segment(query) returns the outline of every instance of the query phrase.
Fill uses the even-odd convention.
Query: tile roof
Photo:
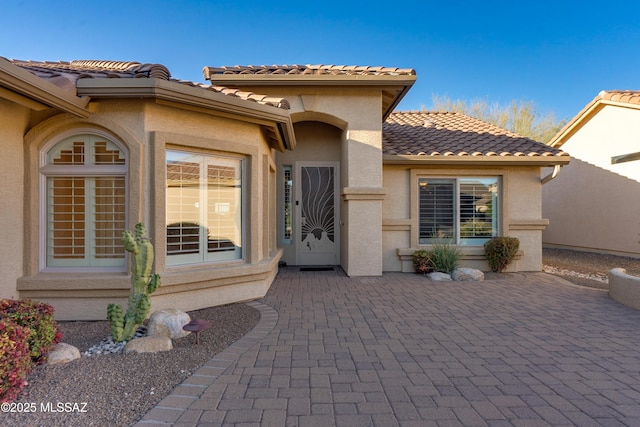
[[[380,87],[382,96],[382,102],[381,106],[383,121],[392,112],[416,81],[416,73],[414,69],[404,68],[375,66],[315,65],[259,65],[207,67],[203,69],[204,78],[214,84],[218,84],[236,88],[245,87],[253,89],[268,86],[272,92],[274,85],[291,86],[349,86]]]
[[[528,138],[516,134],[491,124],[456,112],[395,112],[390,115],[383,125],[383,155],[403,155],[436,157],[451,156],[489,156],[510,157],[569,156],[564,152]]]
[[[591,116],[608,104],[626,104],[630,107],[635,108],[640,108],[640,91],[628,90],[603,90],[567,123],[548,143],[548,145],[559,148],[565,143],[567,138],[580,128],[584,123],[588,122]]]
[[[395,75],[416,75],[415,70],[408,68],[382,67],[380,66],[355,66],[333,65],[273,65],[269,66],[265,65],[255,66],[251,65],[245,66],[240,66],[204,67],[205,78],[209,79],[211,75],[232,74],[280,75],[386,75],[390,76]]]
[[[9,61],[5,57],[0,57],[0,91],[4,92],[8,91],[19,95],[42,105],[54,108],[81,117],[87,117],[91,114],[87,108],[90,101],[87,97],[78,97],[76,90],[68,90],[60,87],[47,80],[38,77],[29,71],[18,66]],[[29,108],[39,109],[40,107],[37,105],[25,105]],[[12,99],[5,94],[3,98]]]
[[[290,108],[288,101],[283,98],[262,95],[216,85],[203,84],[171,78],[170,71],[164,65],[156,64],[120,61],[86,60],[77,60],[69,62],[61,61],[56,62],[42,61],[26,61],[11,59],[10,62],[29,71],[35,75],[69,91],[74,91],[77,80],[85,78],[157,78],[207,90],[245,100],[286,109]]]
[[[596,100],[607,100],[631,104],[635,104],[640,105],[640,91],[624,90],[613,90],[609,91],[601,91],[595,99]]]

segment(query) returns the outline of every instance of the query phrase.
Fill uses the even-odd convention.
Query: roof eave
[[[562,128],[547,144],[552,147],[559,148],[573,135],[597,113],[606,106],[615,106],[623,108],[640,109],[640,105],[606,99],[602,99],[601,94],[587,105]]]
[[[385,75],[360,75],[356,74],[350,75],[320,74],[213,74],[205,73],[205,79],[213,83],[228,86],[242,85],[279,86],[331,85],[340,86],[350,85],[385,86],[391,83],[395,85],[413,85],[417,76],[413,74]]]
[[[154,78],[136,79],[101,79],[85,78],[77,81],[78,93],[95,98],[152,98],[158,102],[198,109],[202,111],[214,112],[229,116],[239,117],[246,121],[262,125],[273,130],[269,132],[277,141],[273,148],[282,151],[295,148],[295,137],[289,111],[285,109],[238,98],[201,88],[189,86],[179,83]]]
[[[399,93],[397,94],[392,102],[383,113],[383,119],[382,117],[383,124],[389,116],[395,109],[397,106],[412,87],[413,83],[410,85],[405,85]],[[415,78],[414,81],[415,83]]]
[[[84,118],[88,117],[90,113],[87,108],[89,102],[89,98],[77,96],[43,79],[38,77],[26,70],[13,64],[0,56],[0,87],[18,95],[13,100],[18,100],[20,96],[44,106],[58,109]],[[26,104],[30,108],[37,109],[37,104],[29,103]]]
[[[596,111],[602,108],[601,103],[603,99],[595,98],[562,128],[547,144],[552,147],[559,148],[565,143],[567,138],[572,135],[578,130],[579,130],[586,121],[595,114]]]
[[[569,155],[555,156],[485,156],[437,156],[415,155],[391,155],[387,154],[383,156],[383,164],[410,164],[433,165],[477,166],[544,166],[567,165],[570,161]]]
[[[386,75],[368,75],[300,74],[255,74],[251,73],[245,74],[210,74],[208,67],[203,67],[204,78],[213,84],[232,87],[253,86],[340,86],[377,87],[396,91],[394,98],[383,110],[383,122],[389,116],[416,82],[417,78],[416,74]]]

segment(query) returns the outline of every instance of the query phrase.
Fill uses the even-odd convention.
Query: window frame
[[[38,227],[40,231],[38,235],[38,269],[42,272],[126,272],[128,268],[128,258],[125,252],[121,265],[113,266],[100,265],[90,266],[85,265],[81,266],[67,265],[52,266],[48,265],[48,243],[49,233],[47,217],[49,209],[48,188],[48,179],[56,177],[124,177],[125,198],[124,203],[124,218],[125,230],[129,219],[130,171],[130,152],[124,143],[107,132],[91,128],[75,128],[75,129],[60,133],[43,145],[38,152]],[[124,165],[52,165],[47,163],[49,151],[64,140],[78,136],[83,138],[90,137],[104,139],[118,148],[124,157],[125,161]]]
[[[282,232],[281,239],[283,245],[292,245],[294,236],[293,227],[294,210],[295,206],[294,201],[295,197],[294,178],[294,169],[293,165],[288,164],[282,166],[282,195],[281,199],[282,203]]]
[[[247,223],[247,190],[248,186],[247,179],[247,160],[245,156],[224,153],[212,152],[208,152],[188,147],[172,147],[166,146],[164,149],[164,162],[163,167],[165,171],[164,176],[164,226],[164,251],[163,255],[165,267],[169,269],[190,267],[195,266],[218,265],[222,263],[235,262],[245,262],[247,255],[247,240],[246,236],[248,224]],[[241,206],[240,219],[240,224],[241,228],[240,235],[241,240],[240,245],[236,245],[239,256],[231,258],[226,258],[214,259],[212,255],[207,259],[207,251],[199,248],[197,254],[170,255],[168,252],[167,233],[167,227],[169,223],[167,212],[168,200],[167,183],[168,179],[166,171],[169,157],[168,152],[199,156],[203,158],[224,159],[229,159],[238,161],[240,172],[240,202]],[[200,176],[198,185],[199,189],[199,203],[201,204],[202,200],[207,198],[202,195],[203,188],[203,183]],[[206,200],[207,202],[216,204],[220,202]],[[200,238],[199,246],[204,239]]]
[[[496,236],[500,236],[504,228],[504,211],[505,177],[501,174],[495,174],[483,172],[478,174],[471,170],[467,173],[451,175],[443,174],[434,175],[422,173],[414,171],[412,175],[412,184],[414,187],[414,199],[412,211],[415,213],[415,232],[412,234],[417,246],[429,246],[438,242],[447,241],[458,246],[465,247],[479,247],[491,238]],[[493,210],[495,217],[492,222],[495,222],[495,233],[488,237],[461,237],[461,205],[460,190],[462,181],[473,179],[494,179],[497,186],[496,206]],[[453,214],[454,240],[433,238],[422,238],[420,235],[420,224],[421,216],[420,212],[421,204],[420,197],[420,180],[430,180],[448,182],[453,182],[454,194],[453,202],[454,210]]]

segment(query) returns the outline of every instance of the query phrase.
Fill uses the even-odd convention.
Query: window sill
[[[483,246],[464,246],[458,245],[457,247],[461,252],[462,254],[461,261],[474,260],[487,260]],[[413,253],[419,250],[428,250],[432,247],[430,245],[426,245],[415,248],[398,248],[397,253],[400,259],[404,261],[411,261]],[[521,248],[516,255],[514,260],[519,260],[525,255]]]
[[[59,272],[42,272],[32,276],[23,276],[17,280],[17,291],[33,291],[48,290],[64,291],[107,290],[114,290],[129,289],[131,286],[129,275],[121,272],[117,273]]]

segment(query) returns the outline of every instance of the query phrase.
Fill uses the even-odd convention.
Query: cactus
[[[131,253],[130,265],[132,286],[129,295],[127,311],[124,315],[121,306],[114,304],[109,304],[107,308],[107,319],[111,322],[112,339],[117,342],[130,340],[134,335],[138,326],[145,320],[149,312],[151,303],[149,295],[155,291],[160,285],[160,276],[156,274],[151,274],[154,256],[153,247],[146,235],[146,231],[143,223],[138,223],[135,228],[135,234],[128,230],[123,233],[122,240],[125,250]]]
[[[115,304],[108,304],[107,309],[107,318],[111,325],[111,334],[114,341],[119,342],[123,340],[124,315],[122,311],[122,306]]]

